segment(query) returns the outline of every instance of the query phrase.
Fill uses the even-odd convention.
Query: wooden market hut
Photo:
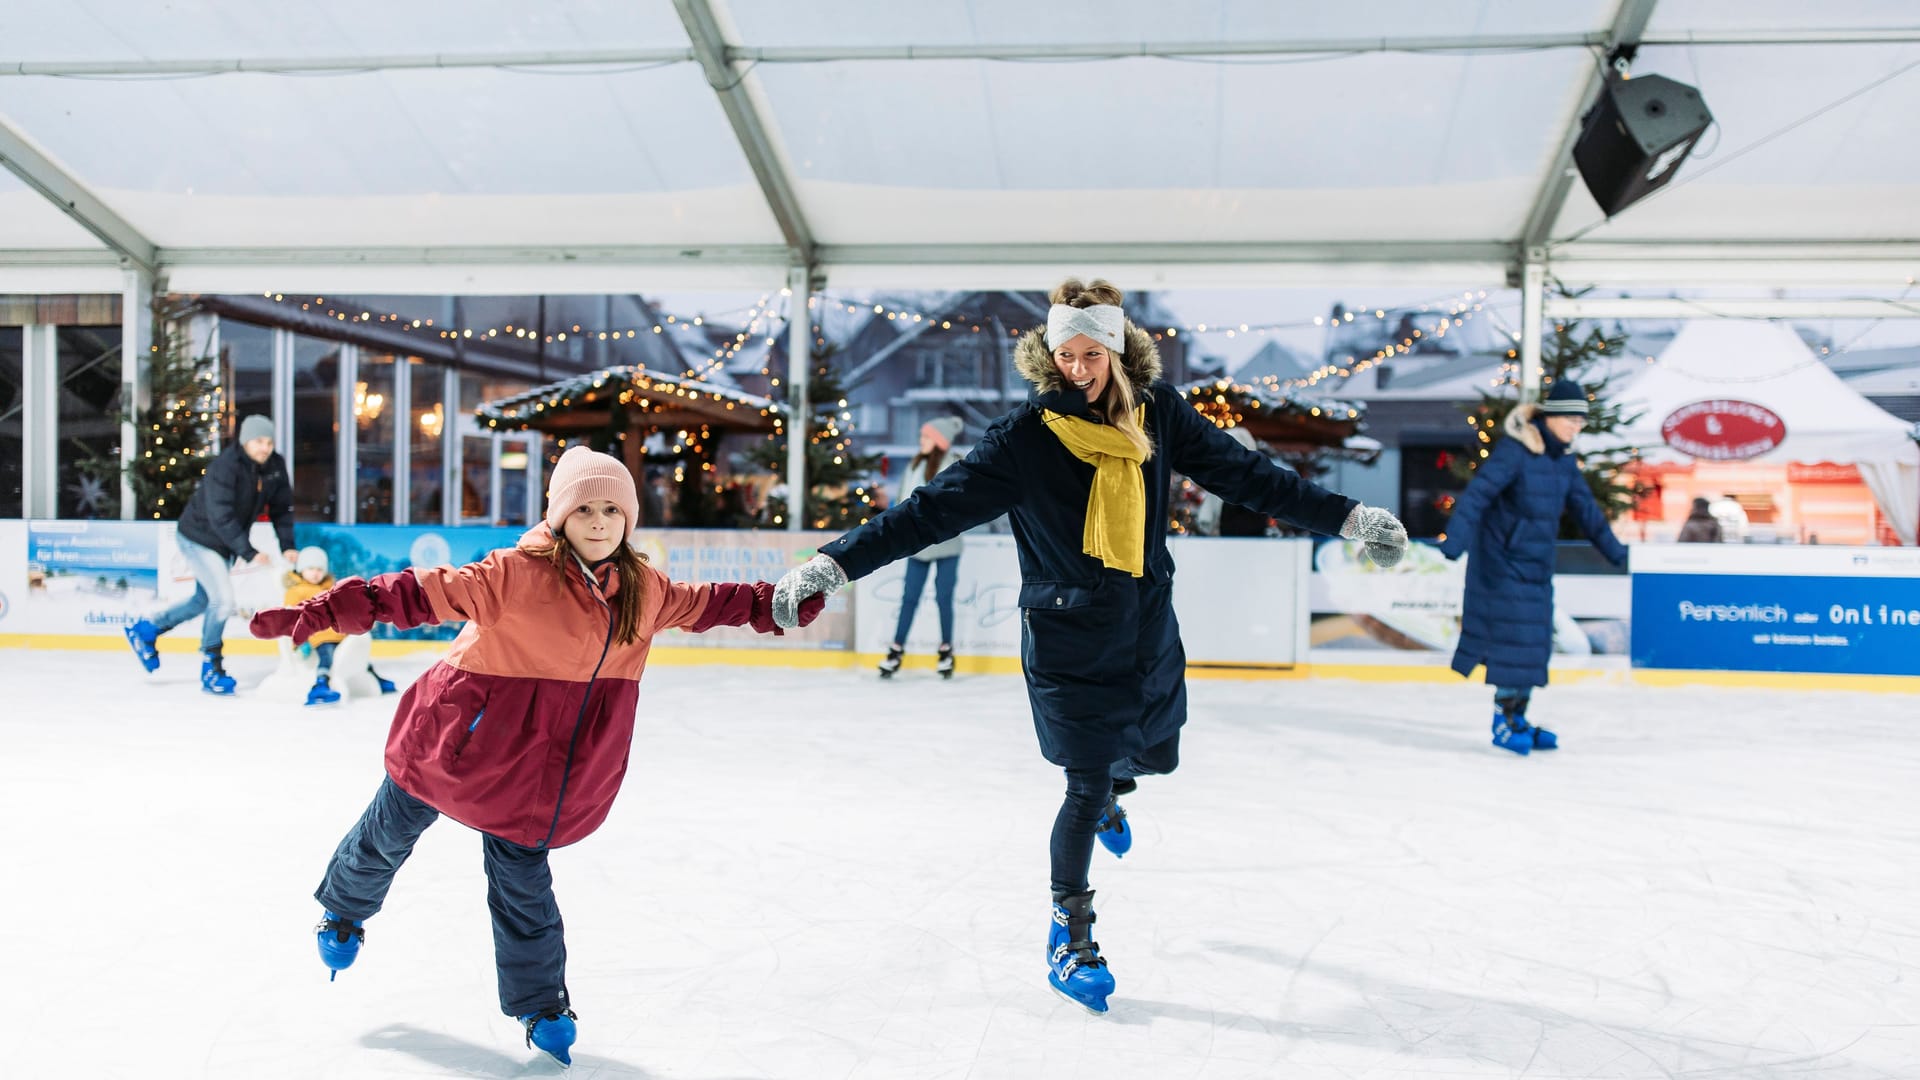
[[[581,442],[620,456],[644,490],[649,464],[674,465],[697,461],[704,468],[695,472],[718,471],[717,446],[726,435],[740,433],[768,434],[781,432],[785,421],[785,405],[730,387],[632,365],[621,365],[560,380],[478,407],[475,415],[491,430],[534,430],[567,443]],[[670,449],[649,456],[648,444],[657,434]],[[712,483],[713,477],[695,476],[689,482]]]

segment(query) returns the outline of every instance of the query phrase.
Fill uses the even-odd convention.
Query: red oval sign
[[[1662,435],[1668,445],[1695,458],[1714,461],[1742,460],[1758,456],[1780,445],[1787,434],[1784,422],[1777,414],[1759,405],[1737,400],[1717,399],[1691,403],[1673,411],[1661,424]]]

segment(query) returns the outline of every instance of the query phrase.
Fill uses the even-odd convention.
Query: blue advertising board
[[[1908,549],[1775,548],[1690,545],[1691,551],[1635,546],[1632,582],[1632,663],[1641,668],[1763,671],[1920,676],[1920,554]]]

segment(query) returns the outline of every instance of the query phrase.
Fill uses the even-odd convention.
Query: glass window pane
[[[444,366],[410,357],[411,389],[409,519],[412,524],[443,524],[443,436],[447,420],[444,400]]]
[[[101,472],[101,462],[117,457],[119,450],[121,396],[120,327],[60,327],[56,329],[59,382],[57,436],[58,497],[57,513],[60,518],[117,518],[119,514],[119,484],[116,472]]]
[[[462,438],[461,501],[461,515],[464,520],[492,522],[493,518],[489,504],[491,497],[492,437],[468,435]]]
[[[496,508],[497,520],[502,525],[527,526],[527,495],[528,469],[532,462],[527,443],[507,441],[502,443],[501,460],[501,472],[502,478],[500,506]]]
[[[23,437],[24,397],[22,353],[22,330],[17,327],[0,327],[0,518],[19,518],[23,516],[24,445]]]
[[[297,520],[336,521],[339,419],[338,399],[340,347],[339,343],[295,336],[293,350],[293,385],[294,407],[292,470],[294,491],[294,510]]]
[[[248,415],[272,416],[272,365],[273,331],[267,328],[221,319],[219,326],[219,375],[224,392],[220,429],[224,440],[236,437],[239,423]]]
[[[353,405],[357,442],[357,470],[355,479],[356,523],[392,524],[394,520],[393,501],[395,431],[394,393],[395,361],[394,355],[363,353],[360,358]]]
[[[460,380],[461,386],[460,413],[470,418],[478,407],[488,402],[512,396],[531,388],[532,383],[489,374],[463,373]]]

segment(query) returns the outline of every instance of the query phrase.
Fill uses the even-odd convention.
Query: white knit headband
[[[1046,337],[1049,350],[1057,349],[1065,342],[1079,335],[1084,335],[1103,345],[1116,355],[1124,355],[1125,316],[1122,308],[1114,305],[1095,305],[1084,309],[1056,303],[1049,308]]]

